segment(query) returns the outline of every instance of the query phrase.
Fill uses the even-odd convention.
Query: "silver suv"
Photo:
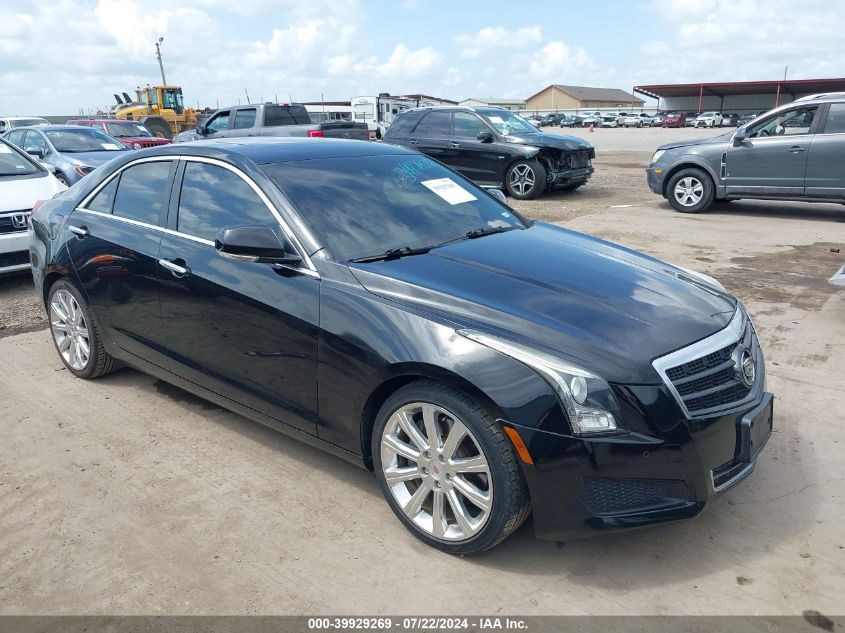
[[[845,96],[822,95],[817,98],[807,98],[773,109],[734,131],[712,138],[663,145],[656,150],[647,169],[648,185],[653,192],[664,196],[677,211],[691,213],[705,211],[714,200],[763,199],[845,203],[845,171],[841,168],[845,160]]]

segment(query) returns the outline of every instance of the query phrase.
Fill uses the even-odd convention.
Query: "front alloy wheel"
[[[540,163],[534,160],[519,160],[510,167],[506,174],[506,186],[510,195],[517,199],[533,199],[540,195],[546,188],[546,171]]]
[[[374,470],[387,502],[400,521],[420,540],[438,549],[457,555],[475,554],[491,548],[507,537],[523,523],[530,511],[528,491],[513,448],[496,417],[464,392],[432,380],[419,380],[401,387],[385,401],[375,419],[371,444]]]
[[[686,213],[699,213],[710,206],[715,196],[715,189],[713,181],[706,172],[697,168],[688,168],[675,173],[668,182],[666,190],[666,197],[675,210]]]
[[[442,407],[430,403],[414,402],[403,406],[392,414],[382,434],[381,451],[382,470],[392,496],[408,517],[423,531],[437,538],[449,541],[463,541],[477,534],[487,521],[492,507],[493,489],[488,461],[477,441],[460,419]]]
[[[701,200],[703,195],[704,189],[703,185],[699,179],[689,176],[679,180],[676,184],[673,192],[676,199],[680,205],[686,208],[695,207]]]

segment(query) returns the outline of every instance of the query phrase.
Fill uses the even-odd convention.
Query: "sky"
[[[787,65],[789,79],[845,77],[845,49],[840,32],[845,20],[845,0],[636,0],[624,2],[476,0],[41,0],[0,0],[0,115],[58,115],[94,111],[113,103],[113,92],[132,92],[137,85],[161,83],[154,43],[163,36],[162,53],[168,83],[183,86],[186,104],[215,107],[260,100],[298,101],[347,100],[356,95],[424,93],[458,100],[469,97],[526,98],[551,83],[632,89],[633,85],[678,82],[769,80],[782,78]]]

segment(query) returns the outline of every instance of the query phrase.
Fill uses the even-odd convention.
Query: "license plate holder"
[[[770,437],[773,427],[773,397],[771,393],[765,393],[763,400],[760,405],[742,417],[740,421],[740,449],[736,460],[745,463],[750,463],[755,459]]]

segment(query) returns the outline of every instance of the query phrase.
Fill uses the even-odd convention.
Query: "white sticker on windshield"
[[[103,149],[108,150],[118,150],[121,148],[117,145],[112,143],[102,143],[101,145]]]
[[[497,116],[489,116],[488,119],[493,123],[499,123],[499,124],[504,122],[502,118]]]
[[[440,179],[422,181],[421,184],[429,189],[434,193],[451,205],[477,200],[476,197],[449,178],[442,178]]]

